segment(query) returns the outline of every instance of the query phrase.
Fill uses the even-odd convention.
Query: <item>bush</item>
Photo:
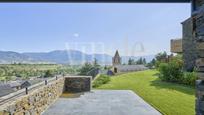
[[[197,77],[195,72],[183,72],[182,68],[182,64],[175,61],[171,61],[173,62],[166,63],[162,63],[159,65],[159,69],[160,75],[159,73],[159,78],[163,81],[178,83],[188,85],[194,86],[195,85],[195,81]]]
[[[170,80],[169,75],[170,74],[168,70],[168,64],[166,63],[163,63],[159,64],[159,70],[160,74],[159,72],[159,78],[164,81],[169,81]]]
[[[99,76],[94,80],[92,86],[95,87],[93,88],[98,87],[109,82],[110,81],[110,77],[106,75],[101,75]]]
[[[79,75],[88,75],[89,72],[94,68],[92,64],[87,62],[79,69]]]
[[[159,65],[159,69],[160,75],[158,76],[162,79],[161,80],[165,81],[176,82],[181,82],[182,80],[183,73],[182,70],[182,66],[179,64],[175,62],[170,62],[168,63],[162,63]]]
[[[53,77],[54,77],[54,73],[50,70],[47,70],[45,73],[44,78]]]
[[[188,85],[195,86],[195,82],[197,78],[197,76],[195,72],[185,72],[183,76],[183,80],[182,83]]]

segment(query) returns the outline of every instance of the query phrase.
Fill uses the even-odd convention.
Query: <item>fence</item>
[[[61,79],[65,76],[62,75],[58,75],[52,78],[48,79],[47,79],[43,81],[38,83],[22,89],[18,90],[17,91],[4,96],[0,97],[0,106],[6,103],[14,100],[18,97],[25,95],[26,95],[31,91],[36,89],[42,86],[47,85],[52,82],[56,80]]]

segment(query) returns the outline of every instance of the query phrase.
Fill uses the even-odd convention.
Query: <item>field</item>
[[[191,87],[188,86],[171,83],[163,82],[157,77],[158,72],[155,70],[145,70],[147,71],[134,72],[118,75],[111,77],[111,81],[110,82],[99,87],[97,88],[100,89],[113,89],[117,90],[121,89],[128,90],[132,90],[155,108],[161,112],[162,114],[169,115],[194,115],[195,113],[195,89]]]
[[[0,67],[0,80],[15,80],[15,77],[24,78],[26,78],[36,76],[42,76],[46,73],[45,72],[49,70],[50,71],[54,74],[72,73],[76,73],[77,67],[72,67],[67,65],[51,64],[1,64]]]

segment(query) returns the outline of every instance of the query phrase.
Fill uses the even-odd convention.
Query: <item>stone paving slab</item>
[[[43,113],[43,115],[162,115],[158,111],[151,106],[133,92],[129,90],[95,90],[86,93],[77,98],[60,98]]]

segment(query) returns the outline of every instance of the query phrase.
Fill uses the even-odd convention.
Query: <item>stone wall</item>
[[[46,85],[43,86],[31,92],[30,92],[26,95],[22,96],[18,98],[14,101],[13,102],[4,104],[2,107],[0,107],[1,110],[0,115],[39,115],[51,104],[62,94],[64,86],[64,78],[58,78],[60,79],[51,82]]]
[[[93,77],[89,76],[72,76],[68,77],[65,77],[64,91],[67,92],[81,92],[90,91],[91,89],[91,78]]]
[[[193,27],[192,24],[192,20],[193,19],[189,18],[182,23],[183,27],[183,38],[182,42],[183,52],[184,68],[184,70],[189,71],[193,71],[195,65],[195,61],[197,57],[196,48],[196,41],[194,37],[193,38],[192,30],[193,32],[192,27]]]
[[[192,16],[193,22],[192,20],[193,28],[193,35],[195,36],[196,40],[196,48],[198,52],[198,57],[196,61],[196,69],[198,73],[198,80],[196,80],[196,115],[204,115],[204,1],[202,0],[192,0]]]
[[[170,47],[171,52],[176,53],[182,53],[183,52],[182,43],[183,40],[181,39],[171,39],[170,43],[171,41],[171,49]]]

